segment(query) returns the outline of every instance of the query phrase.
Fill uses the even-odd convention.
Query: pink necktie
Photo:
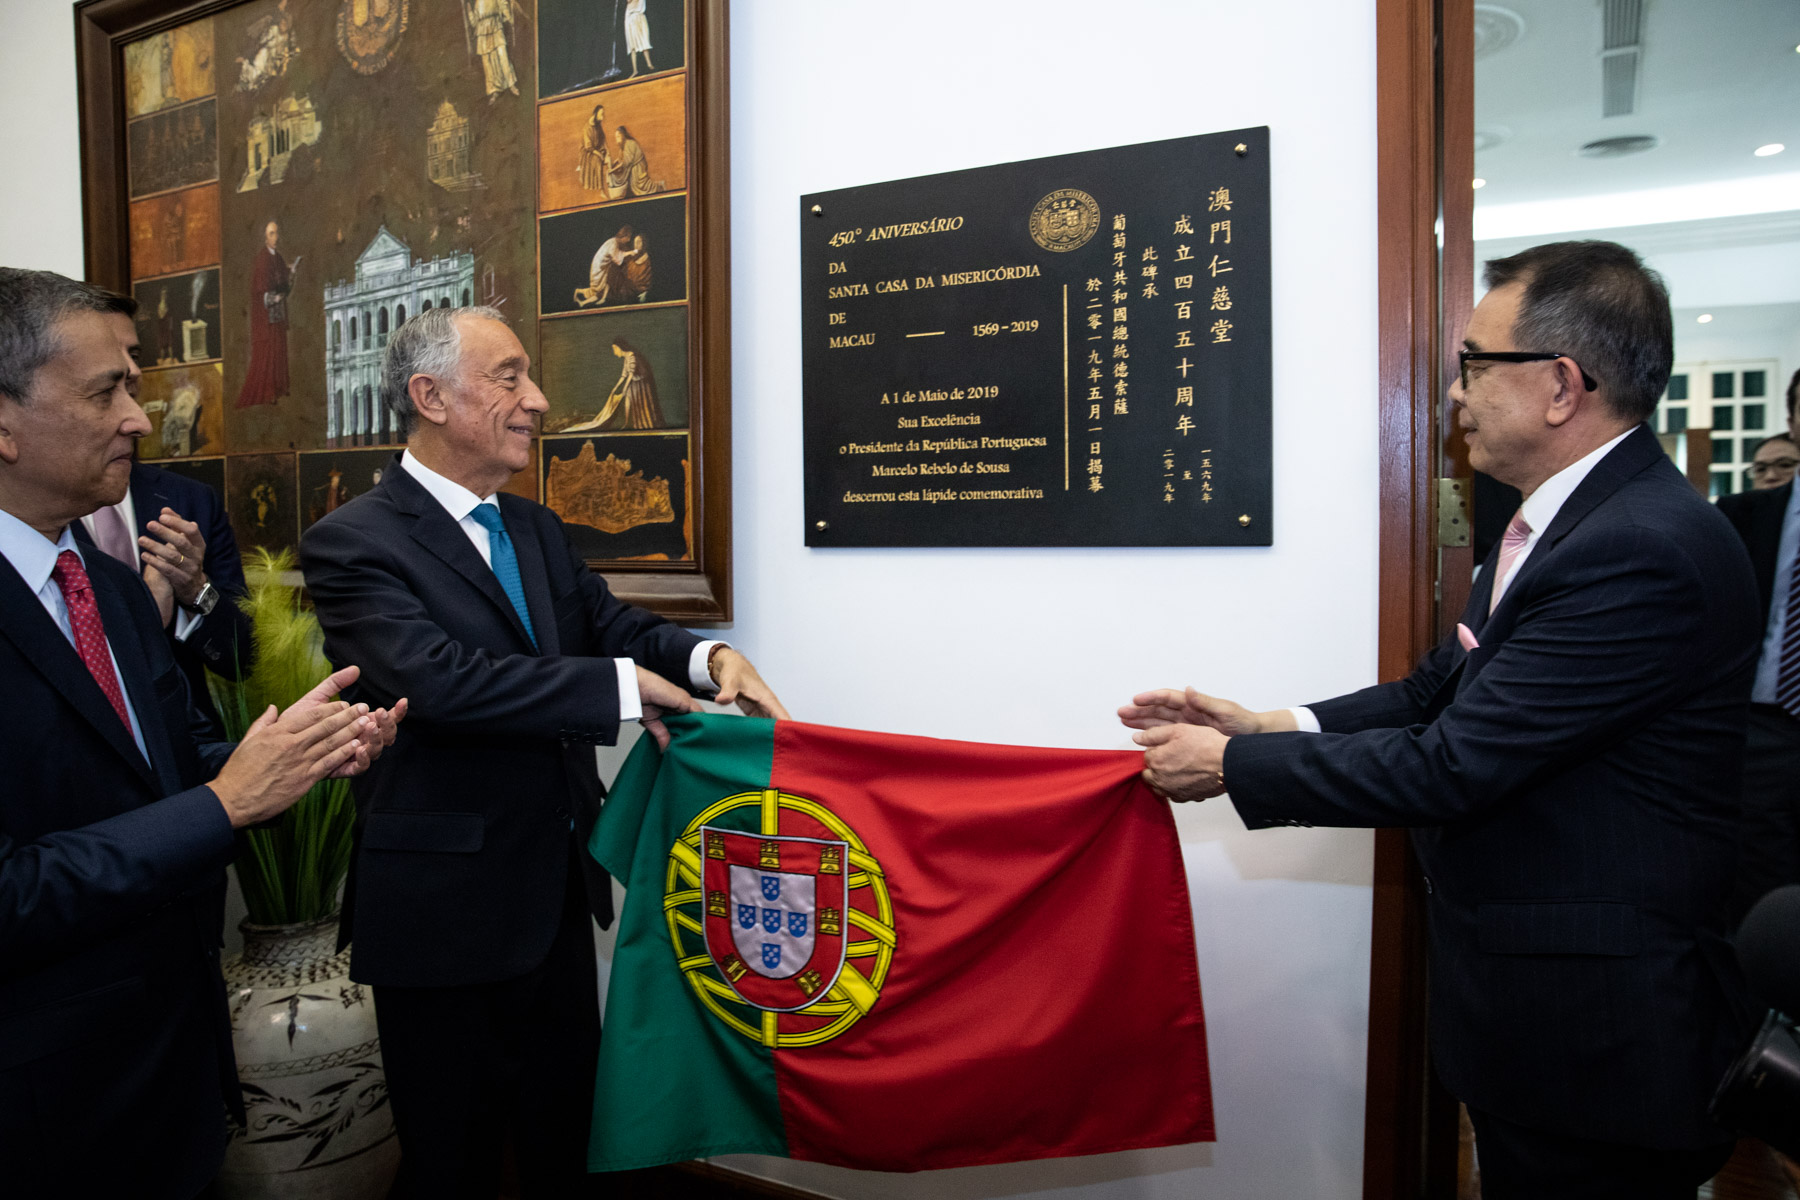
[[[1490,600],[1490,615],[1497,605],[1509,581],[1510,572],[1526,546],[1532,530],[1524,518],[1521,510],[1513,516],[1503,535]]]
[[[122,515],[115,506],[108,505],[96,510],[94,514],[94,535],[98,548],[133,569],[138,571],[138,556],[134,540],[129,533]]]

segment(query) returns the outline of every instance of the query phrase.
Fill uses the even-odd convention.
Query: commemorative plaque
[[[1268,130],[1255,128],[1040,159],[810,195],[801,199],[806,537],[809,546],[1170,546],[1271,544],[1270,348]]]

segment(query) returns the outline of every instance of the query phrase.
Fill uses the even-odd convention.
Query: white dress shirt
[[[61,588],[51,576],[62,550],[73,550],[87,564],[83,546],[74,539],[71,528],[66,526],[55,543],[10,513],[0,510],[0,552],[38,599],[73,648],[75,643],[71,622]],[[133,740],[148,762],[147,750],[132,698],[126,687],[108,638],[108,654],[125,705]]]
[[[492,565],[488,530],[473,518],[472,513],[481,503],[498,507],[497,494],[481,497],[428,467],[407,450],[402,455],[401,464],[444,508],[457,522],[485,563]],[[627,657],[614,658],[618,676],[619,717],[621,721],[641,720],[642,716],[635,661]],[[701,641],[689,657],[689,681],[696,690],[711,693],[717,691],[707,667],[713,647],[727,644],[717,640]]]
[[[1635,426],[1605,443],[1551,477],[1522,502],[1520,511],[1531,530],[1525,544],[1513,561],[1507,575],[1494,581],[1495,589],[1504,589],[1517,574],[1531,554],[1543,532],[1554,520],[1563,505],[1600,460],[1635,430]],[[1299,707],[1291,709],[1299,731],[1316,733],[1321,731],[1320,723],[1309,708]]]

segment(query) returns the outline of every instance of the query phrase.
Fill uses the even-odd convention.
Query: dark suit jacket
[[[1737,531],[1750,555],[1761,600],[1762,628],[1766,629],[1771,605],[1780,539],[1787,509],[1792,497],[1794,485],[1792,481],[1780,488],[1750,491],[1720,497],[1716,505]]]
[[[1430,652],[1410,677],[1312,706],[1324,731],[1232,738],[1223,770],[1234,803],[1250,828],[1281,824],[1409,827],[1428,885],[1432,1045],[1440,1078],[1464,1103],[1522,1124],[1573,1136],[1665,1148],[1707,1146],[1727,1137],[1705,1114],[1712,1089],[1749,1035],[1747,1001],[1723,930],[1734,862],[1734,818],[1756,639],[1754,580],[1740,543],[1641,427],[1603,458],[1567,500],[1489,616],[1491,559],[1463,617],[1481,645],[1465,654],[1454,637]]]
[[[0,557],[0,686],[7,698],[0,745],[6,780],[0,791],[0,1163],[7,1193],[21,1195],[120,1194],[191,1197],[215,1173],[224,1149],[222,1105],[237,1092],[219,963],[225,875],[235,845],[228,818],[206,786],[232,748],[195,737],[186,688],[146,588],[129,569],[96,551],[84,555],[104,625],[151,758],[147,763],[78,655],[8,561]]]
[[[207,668],[229,679],[241,679],[255,663],[251,622],[236,603],[246,593],[246,582],[238,549],[222,500],[209,486],[149,464],[133,462],[130,483],[138,537],[148,536],[148,526],[165,505],[199,526],[206,545],[204,571],[222,595],[212,611],[184,641],[169,637],[172,652],[187,681],[193,704],[213,723],[212,736],[223,736],[204,676]],[[83,524],[74,526],[77,539],[92,544]]]
[[[498,503],[515,549],[538,647],[535,651],[502,588],[461,527],[395,458],[378,486],[312,525],[301,540],[302,565],[333,663],[362,667],[352,698],[387,707],[406,696],[411,707],[393,745],[354,785],[359,815],[341,936],[354,939],[352,977],[363,983],[397,986],[454,986],[515,978],[543,962],[557,929],[570,861],[571,820],[584,843],[602,798],[593,746],[616,741],[619,707],[615,656],[626,656],[671,680],[684,681],[696,637],[653,614],[618,601],[569,543],[559,519],[544,506],[504,493]],[[588,877],[590,905],[603,923],[611,919],[610,882],[595,866]]]

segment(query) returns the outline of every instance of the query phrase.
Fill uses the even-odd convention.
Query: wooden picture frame
[[[271,455],[286,455],[293,533],[362,486],[376,449],[396,450],[401,440],[374,406],[346,399],[332,363],[345,329],[332,325],[329,292],[362,287],[364,262],[388,253],[418,272],[471,258],[459,283],[425,299],[497,301],[534,360],[534,376],[583,380],[590,393],[549,397],[593,418],[562,416],[576,437],[541,428],[533,464],[507,490],[605,515],[600,529],[571,522],[576,542],[619,597],[689,625],[731,621],[731,500],[728,0],[648,0],[649,8],[619,0],[503,0],[508,39],[498,63],[478,45],[479,0],[427,5],[425,0],[86,0],[75,7],[87,278],[125,294],[139,290],[150,370],[222,372],[223,387],[162,386],[172,434],[146,440],[146,452],[189,455],[194,470],[217,458],[229,485],[234,459],[269,473]],[[293,267],[292,308],[297,343],[290,383],[284,325],[278,383],[265,380],[247,298],[266,278],[248,273],[265,214]],[[580,239],[642,215],[630,284],[584,304],[564,298],[573,254],[602,256]],[[474,127],[489,134],[488,173],[442,157],[444,130]],[[614,118],[594,113],[580,168],[547,159],[571,154],[569,110],[613,106]],[[272,20],[296,48],[276,71],[246,53]],[[379,342],[371,314],[350,334],[374,354],[407,309],[381,301]],[[611,61],[571,62],[568,30],[579,21],[587,45],[604,46],[610,17]],[[391,31],[384,40],[345,41],[345,22],[383,17]],[[213,177],[199,181],[190,148],[212,138]],[[316,216],[341,194],[355,194],[361,207],[342,216]],[[183,48],[208,19],[221,44]],[[343,455],[350,482],[307,455]],[[425,129],[419,106],[435,102],[443,91],[442,119]],[[646,377],[664,393],[623,392],[627,378]],[[146,45],[162,53],[159,76],[147,84]],[[203,64],[212,93],[199,95],[190,59]],[[257,150],[259,135],[283,161],[275,172]],[[659,49],[625,53],[650,28]],[[547,230],[555,257],[546,273],[542,252]],[[387,77],[393,104],[374,103]],[[287,61],[302,64],[283,91]],[[548,45],[557,78],[543,72]],[[347,131],[331,145],[334,120]],[[179,132],[159,128],[188,116]]]

